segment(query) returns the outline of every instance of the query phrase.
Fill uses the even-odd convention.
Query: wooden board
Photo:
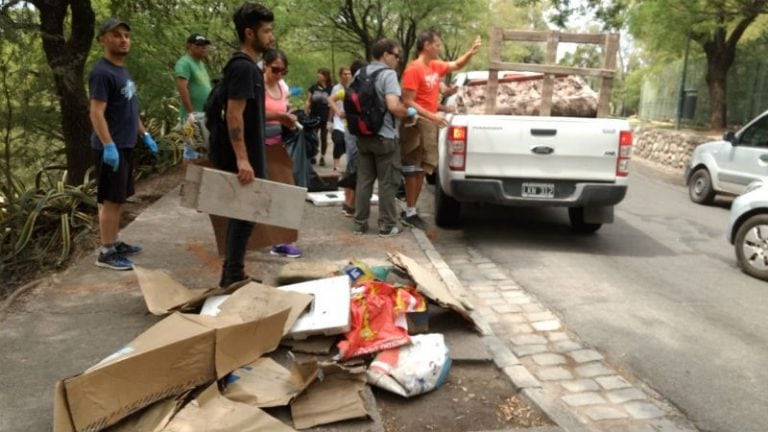
[[[499,28],[490,29],[489,76],[486,89],[485,113],[491,114],[496,112],[496,95],[498,87],[498,71],[503,70],[510,70],[545,73],[542,90],[540,116],[551,116],[554,75],[574,75],[599,77],[602,79],[597,113],[597,117],[607,117],[610,113],[610,103],[613,80],[616,73],[616,56],[619,44],[619,34],[586,34],[532,31],[503,30]],[[603,45],[603,68],[589,68],[569,67],[556,65],[556,55],[559,43],[575,43]],[[529,42],[547,42],[545,64],[515,63],[503,62],[501,58],[502,44],[506,41]]]
[[[291,185],[260,179],[244,186],[240,184],[235,174],[195,165],[188,165],[182,192],[181,204],[205,213],[237,219],[294,229],[300,229],[302,220],[304,205],[307,189]]]

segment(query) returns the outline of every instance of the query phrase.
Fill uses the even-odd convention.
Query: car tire
[[[460,221],[461,203],[446,194],[442,188],[437,173],[435,173],[435,222],[437,226],[445,228],[455,227],[459,225]]]
[[[689,185],[689,196],[692,201],[699,204],[710,204],[714,201],[715,193],[712,183],[710,174],[706,168],[699,168],[691,174]]]
[[[743,272],[759,279],[768,280],[768,214],[758,214],[750,217],[741,224],[736,233],[734,245],[738,264]]]
[[[602,223],[588,223],[584,222],[584,207],[568,207],[569,218],[571,226],[572,231],[581,234],[590,234],[594,233],[602,227]]]

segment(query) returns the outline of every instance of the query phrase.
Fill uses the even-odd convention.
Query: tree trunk
[[[727,73],[730,65],[727,66],[719,64],[715,61],[708,59],[708,63],[706,78],[710,100],[710,128],[715,129],[725,129],[727,120],[727,106],[726,102],[727,88]]]
[[[95,15],[90,0],[36,0],[32,2],[40,12],[42,40],[46,57],[53,73],[60,106],[69,184],[77,184],[81,183],[87,170],[92,164],[92,160],[89,142],[92,129],[89,118],[89,103],[84,84],[84,67],[94,36]],[[65,35],[65,21],[71,8],[71,27],[68,41]]]

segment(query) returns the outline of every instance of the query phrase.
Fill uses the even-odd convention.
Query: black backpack
[[[222,75],[222,78],[214,81],[213,86],[204,104],[205,124],[209,132],[209,156],[211,160],[216,166],[224,166],[223,154],[227,154],[231,146],[229,139],[226,121],[226,106],[228,97],[227,93],[226,84]],[[238,51],[228,60],[223,70],[224,72],[230,64],[237,60],[243,60],[254,61],[246,54]]]
[[[343,104],[349,132],[357,136],[376,136],[384,124],[385,115],[389,112],[384,102],[380,100],[376,92],[375,85],[378,74],[390,68],[381,68],[368,75],[367,67],[361,69],[350,84],[345,93]]]

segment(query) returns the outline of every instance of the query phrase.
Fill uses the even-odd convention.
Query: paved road
[[[737,269],[732,247],[725,238],[729,201],[724,199],[715,206],[707,207],[691,203],[679,177],[669,175],[635,163],[627,199],[617,208],[615,224],[606,225],[594,236],[577,236],[569,232],[566,212],[561,209],[512,209],[474,205],[464,212],[464,236],[485,255],[506,269],[518,283],[561,317],[569,330],[604,354],[609,362],[644,382],[675,404],[703,431],[763,432],[768,429],[768,318],[768,284],[745,275]]]

